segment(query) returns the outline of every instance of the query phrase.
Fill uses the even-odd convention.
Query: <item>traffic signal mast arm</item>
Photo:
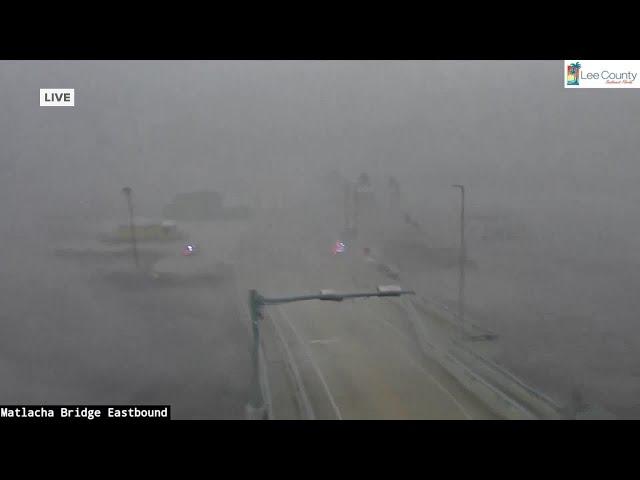
[[[318,294],[288,297],[274,298],[267,298],[257,294],[257,301],[263,305],[274,305],[310,300],[341,301],[345,299],[352,298],[382,297],[397,296],[408,294],[415,294],[415,292],[410,290],[404,290],[396,286],[379,286],[377,292],[349,293],[340,293],[330,290],[323,290]]]

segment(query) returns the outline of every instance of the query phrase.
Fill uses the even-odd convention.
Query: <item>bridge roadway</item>
[[[265,307],[264,334],[280,340],[265,344],[266,365],[270,383],[273,414],[275,418],[357,419],[492,419],[497,417],[466,390],[435,361],[422,353],[401,298],[373,298],[332,302],[315,300]],[[355,252],[348,256],[331,255],[331,236],[321,232],[323,225],[295,224],[285,217],[264,219],[254,224],[252,233],[239,242],[236,254],[236,271],[239,291],[243,294],[252,287],[266,297],[276,297],[318,292],[321,288],[347,292],[374,290],[382,279],[363,262],[362,256]],[[301,381],[301,394],[307,409],[305,416],[290,398],[285,399],[279,390],[285,388],[281,373],[286,368],[280,357],[290,355]],[[282,350],[278,356],[273,351],[278,342]]]

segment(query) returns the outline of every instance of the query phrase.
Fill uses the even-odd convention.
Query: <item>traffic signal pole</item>
[[[319,294],[274,298],[267,298],[261,295],[254,289],[250,290],[248,298],[252,327],[253,341],[251,353],[252,371],[250,398],[247,408],[247,415],[248,419],[263,420],[267,419],[267,411],[260,381],[260,321],[264,318],[263,309],[265,305],[275,305],[310,300],[339,301],[351,298],[386,297],[391,296],[395,297],[408,294],[416,294],[410,290],[404,290],[396,286],[379,286],[377,292],[351,293],[339,293],[329,290],[324,290]]]

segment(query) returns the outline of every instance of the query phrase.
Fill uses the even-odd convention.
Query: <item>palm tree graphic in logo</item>
[[[581,67],[580,63],[576,62],[571,64],[567,66],[567,85],[579,85],[579,75]]]

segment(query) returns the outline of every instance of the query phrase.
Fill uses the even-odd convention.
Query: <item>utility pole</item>
[[[122,189],[122,193],[126,196],[128,205],[129,214],[130,234],[131,238],[134,261],[136,268],[139,266],[137,247],[136,241],[134,223],[133,218],[132,192],[131,188],[127,186]]]
[[[466,252],[465,237],[464,212],[465,208],[465,187],[462,185],[457,184],[451,186],[460,189],[461,193],[460,229],[459,267],[459,283],[458,306],[458,312],[461,332],[464,336],[464,329],[465,325],[464,320],[464,297],[465,275]]]

